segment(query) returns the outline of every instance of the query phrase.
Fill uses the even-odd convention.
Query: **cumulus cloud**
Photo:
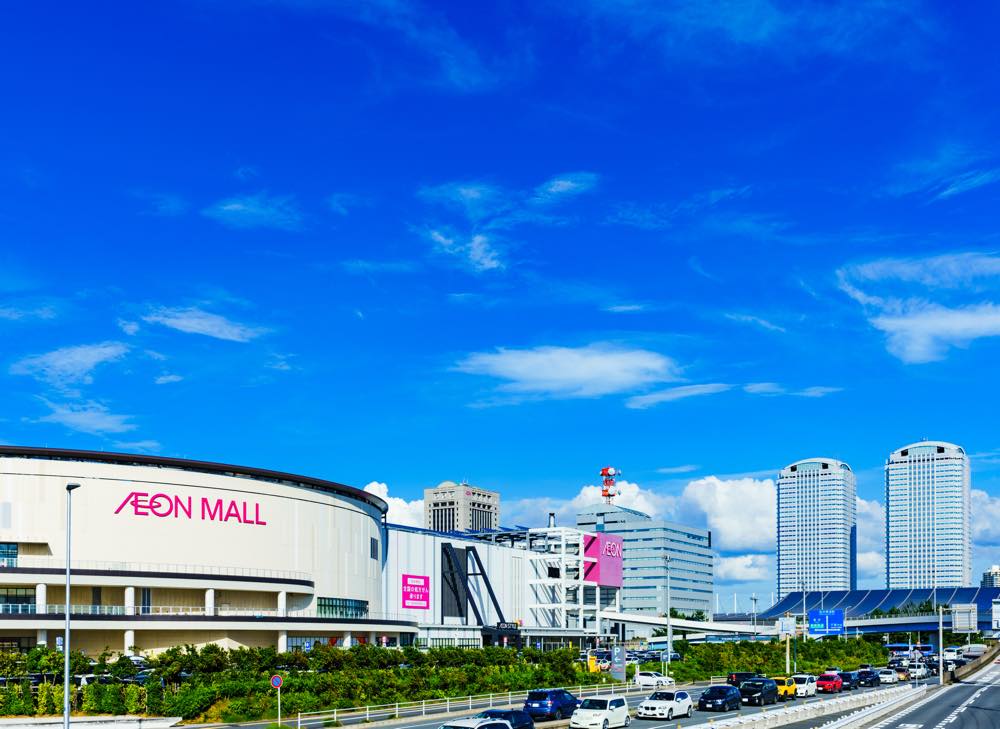
[[[513,349],[501,348],[493,352],[472,353],[459,362],[454,368],[463,373],[489,376],[504,381],[497,389],[502,392],[529,396],[559,398],[586,398],[630,391],[654,383],[679,378],[679,368],[671,358],[652,351],[626,348],[606,343],[595,343],[581,347],[540,346],[528,349]]]
[[[131,416],[112,413],[107,407],[100,403],[93,401],[74,403],[55,403],[43,400],[50,409],[50,414],[38,418],[36,422],[58,424],[75,431],[95,435],[126,432],[136,429],[136,425],[129,422]]]
[[[971,493],[972,509],[972,523],[973,541],[979,545],[1000,545],[1000,497],[995,497],[980,489],[973,489]]]
[[[198,334],[228,341],[247,342],[269,332],[266,328],[250,326],[232,321],[220,315],[208,312],[195,307],[161,307],[142,317],[147,323],[155,323],[181,332]]]
[[[760,480],[749,478],[722,480],[714,475],[689,482],[685,488],[679,501],[679,513],[681,517],[704,521],[713,534],[713,545],[722,552],[773,552],[776,544],[776,489],[773,479]]]
[[[525,526],[545,526],[549,512],[555,513],[557,524],[575,526],[577,513],[586,508],[602,503],[601,487],[594,485],[582,486],[573,498],[567,500],[548,497],[540,497],[514,500],[503,504],[503,515],[504,523]],[[675,505],[675,498],[624,480],[620,480],[616,483],[622,492],[614,500],[614,504],[640,511],[656,518],[668,518],[672,515]]]
[[[121,342],[108,341],[96,344],[65,347],[46,353],[27,357],[18,361],[11,365],[9,372],[16,375],[27,375],[61,389],[78,384],[90,384],[93,380],[92,374],[96,368],[103,364],[114,362],[123,358],[130,348]]]
[[[867,551],[863,552],[859,550],[857,554],[857,568],[859,577],[864,578],[868,578],[874,582],[878,580],[884,580],[886,574],[885,569],[885,557],[882,552],[872,551]]]
[[[292,196],[274,196],[261,192],[253,195],[237,196],[223,199],[201,211],[203,215],[231,228],[242,229],[264,228],[290,231],[300,229],[302,222],[302,216]]]
[[[372,481],[365,486],[363,490],[379,497],[386,501],[388,506],[387,520],[392,523],[414,527],[424,527],[424,499],[419,499],[411,501],[389,495],[389,488],[387,484],[382,482]]]
[[[749,554],[729,557],[717,557],[715,565],[715,578],[720,583],[757,582],[771,580],[773,576],[771,569],[771,559],[768,555],[760,554]]]
[[[905,304],[898,313],[885,313],[870,319],[872,326],[886,334],[888,351],[906,363],[924,363],[943,359],[951,347],[965,348],[976,339],[1000,335],[1000,306],[989,303],[953,308],[924,303]]]
[[[720,393],[732,389],[733,385],[722,383],[707,383],[701,384],[679,386],[631,397],[626,402],[626,407],[633,409],[645,409],[666,402],[670,402],[687,398]]]

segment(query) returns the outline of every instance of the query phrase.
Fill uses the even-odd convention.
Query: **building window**
[[[368,602],[363,600],[346,599],[342,598],[318,597],[317,602],[317,616],[323,618],[352,618],[359,619],[368,617]]]
[[[35,612],[35,588],[9,588],[0,588],[0,614],[12,614],[31,613]]]
[[[379,546],[377,538],[370,538],[370,553],[371,559],[375,560],[379,560]]]
[[[17,566],[18,548],[18,543],[0,543],[0,567],[10,567],[12,568]]]
[[[140,588],[140,614],[151,614],[151,588]]]

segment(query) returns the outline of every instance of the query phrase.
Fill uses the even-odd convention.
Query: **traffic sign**
[[[280,689],[283,683],[281,676],[277,675],[273,675],[270,679],[270,683],[273,688]]]
[[[952,631],[958,633],[973,633],[978,632],[978,611],[977,604],[957,604],[952,606]]]
[[[808,631],[810,636],[817,636],[840,635],[845,634],[844,615],[844,609],[821,610],[810,610],[808,613]]]

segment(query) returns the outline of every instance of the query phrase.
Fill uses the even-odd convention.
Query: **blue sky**
[[[995,426],[1000,325],[1000,159],[995,29],[1000,11],[992,4],[583,1],[579,3],[427,4],[409,0],[228,2],[194,1],[150,5],[35,3],[10,9],[0,32],[5,113],[0,124],[0,327],[4,400],[0,439],[11,443],[150,452],[292,470],[387,492],[400,519],[413,515],[424,486],[459,478],[503,492],[506,520],[532,524],[554,509],[564,521],[588,498],[602,464],[625,470],[625,503],[713,528],[721,553],[717,580],[723,594],[773,591],[773,474],[781,465],[818,454],[847,460],[859,474],[864,584],[880,584],[881,465],[890,450],[924,437],[958,442],[974,456],[976,571],[1000,559],[1000,445]]]

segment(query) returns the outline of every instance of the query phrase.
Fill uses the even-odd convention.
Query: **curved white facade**
[[[74,623],[73,647],[154,650],[184,642],[287,646],[299,641],[393,640],[414,631],[412,624],[385,615],[382,602],[383,517],[386,505],[378,497],[338,484],[261,470],[149,457],[0,447],[0,641],[12,647],[49,640],[48,631],[60,626],[63,612],[66,535],[66,483],[81,484],[73,493],[71,610]]]

